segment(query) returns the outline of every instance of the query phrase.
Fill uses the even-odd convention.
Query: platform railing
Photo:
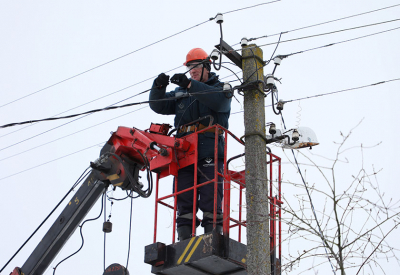
[[[223,177],[223,198],[222,202],[223,216],[223,232],[224,238],[230,238],[230,229],[237,227],[238,231],[237,241],[242,242],[242,229],[248,225],[243,215],[243,192],[246,188],[245,177],[245,170],[239,171],[233,171],[228,169],[229,163],[235,159],[245,155],[243,154],[227,159],[228,147],[228,136],[243,146],[245,143],[228,130],[219,125],[214,125],[189,135],[194,135],[195,149],[197,147],[198,139],[198,135],[210,130],[208,129],[214,129],[214,135],[218,137],[218,133],[222,130],[225,143],[224,146],[224,168],[222,174],[218,172],[218,164],[215,162],[218,158],[217,147],[218,149],[218,139],[214,139],[214,178],[202,183],[197,183],[197,161],[193,161],[194,169],[194,182],[193,186],[184,190],[178,191],[177,187],[178,183],[175,181],[175,189],[173,193],[159,198],[160,178],[158,173],[156,181],[154,231],[154,244],[157,240],[158,204],[162,205],[173,210],[173,224],[172,243],[176,242],[176,234],[177,197],[181,194],[193,190],[193,209],[192,232],[194,235],[196,224],[197,194],[198,188],[208,184],[214,184],[214,207],[213,224],[215,229],[217,222],[217,198],[218,176]],[[283,203],[281,199],[281,159],[277,156],[271,153],[267,153],[267,158],[269,190],[269,194],[268,198],[270,207],[269,211],[270,221],[270,249],[276,259],[276,252],[278,247],[278,258],[281,259],[281,206]],[[238,219],[231,217],[231,188],[236,188],[239,190],[238,207]],[[278,175],[275,181],[277,186],[273,185],[274,174],[273,172],[276,165],[278,169]],[[173,197],[174,204],[172,205],[164,201]],[[197,160],[198,154],[197,149],[192,157]]]

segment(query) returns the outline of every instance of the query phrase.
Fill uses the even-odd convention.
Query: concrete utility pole
[[[271,273],[270,251],[269,228],[267,169],[266,159],[265,122],[264,96],[262,84],[258,81],[264,81],[263,68],[263,57],[262,50],[254,44],[242,47],[242,60],[243,78],[246,83],[254,82],[254,87],[249,89],[244,92],[244,110],[245,144],[246,198],[247,208],[247,275],[265,275]]]

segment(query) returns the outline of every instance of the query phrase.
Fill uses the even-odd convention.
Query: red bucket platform
[[[226,129],[218,125],[214,125],[184,137],[191,145],[185,155],[176,157],[177,163],[171,162],[170,167],[158,171],[152,170],[157,173],[155,206],[154,235],[153,243],[145,247],[145,257],[144,261],[152,266],[151,272],[155,274],[178,275],[194,275],[227,274],[243,275],[247,274],[246,267],[247,255],[247,246],[242,241],[242,232],[246,225],[246,221],[243,215],[243,192],[246,187],[245,180],[245,171],[233,171],[228,169],[229,162],[245,155],[243,154],[227,159],[228,138],[244,146],[243,142]],[[207,184],[214,184],[214,229],[216,224],[217,192],[217,184],[223,184],[223,236],[213,230],[211,233],[196,236],[180,242],[176,242],[176,227],[177,195],[193,190],[194,199],[197,197],[197,188]],[[159,198],[160,179],[170,175],[176,175],[179,169],[194,164],[194,172],[197,171],[197,149],[198,135],[213,128],[216,136],[223,131],[225,142],[224,171],[220,175],[215,165],[215,178],[200,184],[196,180],[196,172],[193,187],[177,192],[177,183],[173,193]],[[269,185],[270,225],[269,229],[271,254],[271,273],[275,275],[280,274],[281,242],[281,159],[272,153],[267,153],[268,179]],[[162,206],[173,209],[172,244],[168,245],[157,241],[158,206]],[[238,210],[235,218],[231,217],[231,188],[239,189]],[[278,170],[276,182],[276,186],[273,186],[273,172],[276,168]],[[230,236],[230,231],[234,227],[238,233],[237,237]],[[218,175],[223,178],[223,183],[218,183]],[[193,205],[194,218],[196,214],[196,205]],[[170,204],[165,201],[172,198],[174,202]],[[217,140],[215,139],[215,150],[217,147]],[[193,229],[195,224],[195,219],[193,219]],[[216,152],[213,159],[217,159]]]

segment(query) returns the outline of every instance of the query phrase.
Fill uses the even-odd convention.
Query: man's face
[[[198,81],[200,81],[201,76],[202,74],[202,70],[204,69],[203,74],[203,78],[202,76],[201,82],[206,82],[208,79],[209,71],[203,67],[203,64],[197,63],[191,63],[186,67],[189,69],[191,69],[189,73],[190,73],[191,79]]]

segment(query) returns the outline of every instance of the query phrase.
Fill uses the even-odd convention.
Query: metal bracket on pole
[[[229,45],[223,40],[221,40],[221,43],[215,46],[215,47],[225,55],[229,59],[235,64],[239,67],[242,68],[242,56],[239,54]]]

